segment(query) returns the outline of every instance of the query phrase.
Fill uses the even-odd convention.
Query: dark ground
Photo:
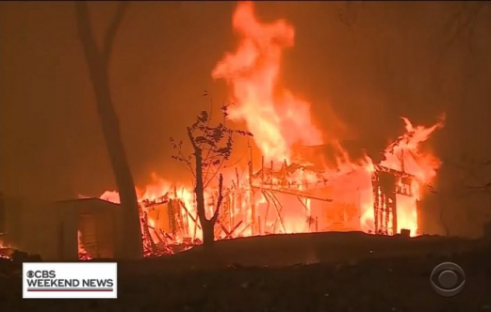
[[[337,311],[410,311],[421,312],[466,311],[491,311],[491,246],[483,242],[460,239],[447,239],[436,237],[423,237],[412,239],[374,236],[357,233],[326,233],[322,234],[290,235],[242,239],[217,243],[213,252],[208,254],[199,248],[166,258],[145,260],[134,262],[119,262],[118,300],[21,300],[21,282],[19,269],[4,266],[0,278],[0,312],[35,311],[199,311],[235,311],[239,312],[294,311],[332,312]],[[464,289],[457,297],[447,298],[437,295],[430,286],[429,276],[434,266],[444,261],[452,261],[460,265],[466,273],[466,284]]]

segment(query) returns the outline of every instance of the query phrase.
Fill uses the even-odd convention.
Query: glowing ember
[[[0,238],[0,259],[3,259],[12,260],[12,256],[15,251],[15,248],[14,248],[4,241],[3,241],[1,237]]]
[[[77,235],[78,241],[78,258],[81,260],[91,260],[92,258],[90,254],[85,250],[82,240],[82,235],[81,231],[78,231]]]
[[[279,85],[278,80],[283,49],[292,47],[294,43],[294,28],[282,19],[268,25],[259,21],[254,14],[253,2],[239,2],[233,16],[233,28],[241,40],[235,53],[227,53],[218,63],[212,72],[213,78],[225,80],[230,87],[232,101],[237,104],[229,107],[229,118],[235,121],[242,121],[253,135],[254,141],[264,157],[260,170],[253,172],[250,166],[249,176],[225,176],[228,185],[224,191],[224,200],[219,220],[215,227],[215,238],[223,239],[272,233],[293,233],[302,232],[359,230],[375,233],[376,219],[380,231],[380,219],[375,217],[374,211],[388,211],[394,198],[397,203],[395,210],[397,218],[388,215],[382,219],[393,226],[386,225],[385,234],[394,234],[408,228],[413,236],[418,234],[417,202],[421,199],[421,187],[435,178],[440,162],[434,155],[423,150],[422,145],[432,133],[443,126],[443,119],[431,127],[415,126],[406,118],[402,118],[406,131],[386,148],[383,161],[377,165],[367,155],[357,160],[350,160],[342,145],[327,134],[321,132],[315,127],[310,112],[310,104],[294,96],[292,92]],[[195,205],[193,186],[176,186],[152,173],[153,182],[137,192],[141,208],[142,233],[147,256],[172,252],[171,245],[188,246],[200,241],[202,236]],[[299,161],[297,146],[322,145],[324,136],[331,141],[330,146],[335,150],[336,164],[319,169],[309,165],[309,158]],[[212,215],[218,192],[210,186],[205,193],[207,215]],[[374,179],[382,171],[395,179],[392,186],[381,180],[381,187]],[[99,198],[119,203],[119,193],[107,191]],[[384,190],[392,187],[392,191],[386,194]],[[386,200],[385,195],[393,199]]]
[[[0,259],[3,259],[12,260],[11,255],[10,249],[6,249],[0,248]]]

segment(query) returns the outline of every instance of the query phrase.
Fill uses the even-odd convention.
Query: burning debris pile
[[[12,256],[15,250],[16,249],[9,248],[11,247],[4,246],[0,242],[0,259],[8,259],[8,260],[12,259]]]
[[[26,253],[28,252],[21,251],[13,247],[9,244],[5,242],[7,240],[2,237],[2,233],[0,233],[0,273],[4,269],[3,265],[7,262],[12,262],[16,265],[25,261],[29,261],[34,262],[41,261],[41,257],[39,255]]]
[[[261,168],[255,172],[252,164],[255,159],[249,152],[246,177],[242,177],[237,172],[224,178],[230,185],[224,185],[222,206],[215,228],[215,238],[220,239],[280,233],[361,230],[365,232],[393,235],[407,228],[412,236],[418,234],[418,205],[423,187],[433,179],[440,164],[436,157],[422,151],[421,146],[433,132],[443,126],[443,119],[431,127],[414,126],[404,117],[406,132],[391,143],[383,153],[383,161],[375,164],[368,155],[353,161],[337,139],[326,140],[311,116],[309,103],[296,97],[291,91],[280,86],[278,80],[283,49],[294,46],[294,29],[285,19],[268,24],[257,21],[252,2],[240,2],[233,16],[233,27],[240,40],[237,51],[225,54],[212,71],[212,78],[225,80],[231,90],[231,99],[236,105],[230,106],[227,119],[245,124],[261,154]],[[155,183],[148,186],[140,197],[142,233],[147,255],[167,254],[200,243],[203,237],[197,211],[193,187],[179,187],[155,176]],[[299,146],[328,147],[334,154],[334,163],[313,164],[319,160],[302,157]],[[219,192],[209,186],[205,191],[208,214],[212,215]],[[106,192],[100,198],[119,203],[119,195],[114,192]]]

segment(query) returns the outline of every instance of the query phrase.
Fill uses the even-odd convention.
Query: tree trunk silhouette
[[[220,173],[219,180],[219,195],[215,211],[211,219],[206,219],[205,204],[204,193],[203,170],[203,157],[201,148],[197,145],[190,128],[188,128],[188,136],[193,147],[195,159],[196,177],[196,183],[195,190],[197,205],[197,211],[203,234],[203,244],[206,248],[212,246],[214,242],[214,227],[217,221],[221,204],[223,199],[222,191],[223,185],[223,177]]]
[[[143,251],[138,202],[132,175],[128,163],[121,136],[119,121],[114,108],[111,96],[108,73],[109,63],[113,41],[122,19],[128,3],[124,2],[119,2],[115,17],[105,35],[102,49],[99,49],[92,33],[87,2],[80,1],[75,3],[75,10],[77,18],[77,24],[80,40],[83,46],[85,56],[89,70],[91,80],[95,93],[97,109],[112,168],[119,192],[122,212],[122,221],[118,228],[119,232],[118,239],[118,257],[126,259],[134,259],[143,257]]]

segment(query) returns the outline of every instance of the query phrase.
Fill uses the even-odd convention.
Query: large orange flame
[[[384,154],[385,158],[381,165],[389,167],[393,169],[406,172],[416,176],[420,182],[429,183],[436,175],[436,170],[440,167],[441,161],[430,153],[426,153],[421,150],[421,143],[425,142],[433,132],[442,127],[443,127],[444,117],[441,118],[437,123],[430,127],[418,126],[413,126],[409,119],[402,117],[405,124],[406,133],[401,136],[387,148]]]
[[[227,53],[221,61],[217,64],[212,73],[212,77],[216,79],[221,78],[225,79],[231,88],[234,101],[237,105],[230,107],[230,118],[234,120],[245,121],[247,127],[254,135],[254,140],[267,160],[291,160],[293,146],[298,143],[306,145],[313,145],[322,143],[322,134],[314,125],[310,113],[310,104],[297,98],[293,93],[278,84],[278,80],[283,49],[294,46],[294,28],[283,19],[270,24],[265,24],[258,21],[254,14],[254,7],[252,2],[240,2],[233,16],[233,27],[240,39],[239,48],[233,53]]]

